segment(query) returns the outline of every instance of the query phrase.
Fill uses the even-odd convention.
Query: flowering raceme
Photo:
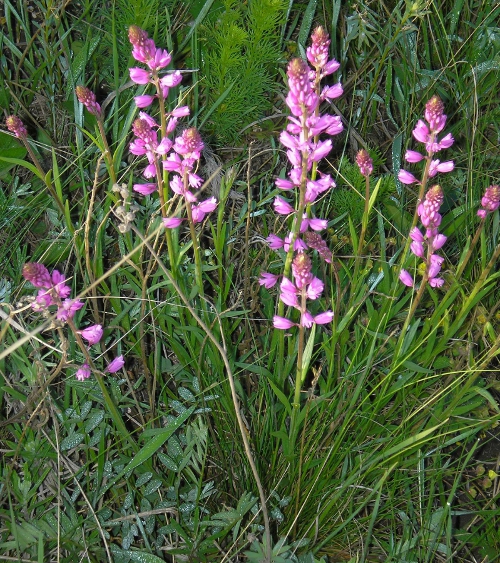
[[[312,263],[306,251],[313,250],[327,262],[331,262],[331,253],[319,232],[327,228],[327,221],[311,216],[310,208],[321,194],[335,186],[333,179],[317,170],[318,163],[332,150],[332,139],[319,138],[324,135],[330,136],[339,134],[343,128],[340,117],[320,113],[320,104],[323,100],[336,98],[342,94],[341,84],[321,88],[320,83],[323,78],[338,70],[340,64],[333,59],[329,60],[329,36],[322,27],[317,27],[311,37],[312,42],[306,53],[307,61],[297,58],[289,63],[287,71],[289,90],[285,101],[291,113],[286,130],[280,134],[280,142],[287,150],[288,159],[292,166],[287,179],[281,178],[276,179],[276,186],[285,192],[298,191],[298,207],[279,195],[274,199],[274,210],[280,215],[286,216],[292,224],[289,234],[282,239],[272,232],[267,240],[272,250],[283,248],[289,257],[286,262],[290,265],[291,253],[296,253],[291,263],[294,282],[288,278],[287,265],[281,284],[280,298],[283,303],[300,311],[300,322],[296,323],[279,315],[274,317],[274,326],[279,329],[286,329],[297,324],[304,327],[331,322],[334,314],[330,311],[314,316],[307,310],[305,303],[319,298],[323,289],[323,283],[311,273]],[[270,289],[278,280],[278,276],[262,271],[259,283]]]
[[[441,287],[444,282],[443,278],[438,277],[444,258],[434,253],[438,250],[445,244],[447,237],[437,231],[442,219],[439,210],[444,198],[442,190],[438,184],[429,189],[423,202],[419,204],[417,211],[423,226],[425,227],[425,235],[416,227],[410,231],[410,237],[412,241],[410,248],[414,255],[425,260],[425,275],[428,282],[431,287]],[[400,281],[411,288],[414,285],[413,278],[407,271],[403,269],[400,274]]]
[[[425,145],[426,155],[414,150],[408,150],[405,155],[405,160],[410,163],[417,163],[425,159],[428,163],[428,177],[434,177],[438,172],[445,173],[454,170],[454,163],[451,161],[442,162],[438,159],[433,160],[433,155],[443,149],[451,147],[454,141],[452,136],[449,132],[438,142],[438,135],[443,129],[446,123],[447,117],[444,113],[444,104],[436,94],[427,102],[424,115],[426,122],[422,120],[418,121],[412,133],[414,138],[419,142]],[[398,175],[399,180],[404,184],[421,183],[411,172],[401,169]]]
[[[67,324],[74,330],[73,316],[85,305],[82,301],[69,298],[72,289],[65,283],[65,276],[57,270],[53,270],[51,274],[42,263],[28,262],[23,267],[22,273],[23,277],[39,290],[37,296],[31,304],[34,311],[50,313],[52,308],[56,307],[56,318],[62,325]],[[103,329],[101,325],[92,325],[80,331],[75,331],[91,346],[98,343],[103,335]],[[85,362],[77,371],[75,375],[78,380],[82,381],[91,376],[91,367]],[[110,362],[106,371],[112,374],[124,365],[123,356],[119,356]]]
[[[187,128],[173,142],[169,137],[178,127],[178,119],[189,115],[190,111],[187,106],[178,107],[169,112],[165,112],[164,102],[169,93],[169,89],[180,84],[182,77],[179,71],[170,72],[160,77],[160,72],[170,64],[172,57],[166,50],[159,49],[145,31],[136,26],[130,26],[129,31],[129,39],[132,45],[132,55],[134,59],[146,65],[148,70],[137,67],[130,68],[130,77],[135,83],[143,85],[152,84],[156,87],[156,95],[143,94],[134,98],[137,108],[147,108],[158,98],[163,123],[159,124],[148,113],[140,112],[139,117],[133,124],[134,139],[129,148],[132,154],[138,156],[146,156],[148,163],[143,172],[144,177],[149,180],[156,179],[156,182],[139,183],[132,185],[135,192],[146,196],[158,191],[162,202],[163,171],[174,172],[174,177],[169,181],[169,186],[174,194],[182,196],[189,207],[188,219],[196,223],[202,222],[205,216],[216,208],[217,203],[214,197],[198,203],[198,198],[190,189],[200,187],[204,181],[195,173],[204,145],[196,128]],[[177,217],[166,217],[162,204],[163,222],[166,228],[177,228],[184,219]]]

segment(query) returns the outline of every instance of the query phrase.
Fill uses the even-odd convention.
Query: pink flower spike
[[[149,107],[153,102],[155,98],[155,96],[149,95],[140,95],[135,97],[134,96],[134,101],[137,107],[142,109],[143,108]]]
[[[28,134],[27,130],[25,126],[20,118],[14,115],[11,115],[6,118],[6,125],[9,131],[14,134],[17,138],[26,139]]]
[[[179,218],[173,218],[164,218],[163,220],[163,224],[165,228],[170,228],[168,229],[177,228],[182,223],[183,219]]]
[[[313,319],[316,324],[320,324],[320,325],[329,323],[333,320],[334,314],[332,311],[326,311],[322,313],[317,315],[313,318]]]
[[[408,150],[407,150],[405,154],[405,160],[410,163],[415,163],[419,162],[425,158],[422,154],[416,151]]]
[[[414,183],[420,183],[418,179],[412,174],[406,170],[400,169],[398,176],[399,181],[403,183],[408,185]]]
[[[481,219],[485,219],[487,216],[488,212],[484,209],[481,209],[477,211],[477,216],[481,218]]]
[[[106,366],[105,372],[110,373],[114,373],[118,371],[125,365],[125,362],[122,354],[111,361],[107,367]]]
[[[154,183],[147,183],[143,184],[134,184],[133,186],[133,190],[145,196],[149,195],[153,193],[157,190],[157,185]]]
[[[134,83],[144,85],[150,83],[150,73],[144,69],[135,67],[129,69],[130,77]]]
[[[263,286],[267,289],[273,288],[272,287],[276,284],[279,279],[279,277],[280,276],[265,272],[261,272],[261,273],[259,280],[258,279],[259,285]]]
[[[85,363],[79,368],[75,374],[76,379],[79,381],[84,381],[84,380],[89,378],[91,374],[91,371],[89,365]]]
[[[29,262],[24,264],[22,271],[23,277],[32,284],[35,288],[43,288],[48,289],[52,287],[52,282],[50,274],[48,270],[44,265],[40,263]]]
[[[399,276],[400,281],[405,285],[409,287],[413,287],[414,283],[413,279],[409,272],[404,269],[402,269]]]
[[[88,342],[89,346],[91,346],[99,342],[103,334],[103,330],[101,325],[91,325],[78,333]]]
[[[278,196],[277,196],[274,201],[274,208],[277,213],[283,215],[288,215],[295,212],[295,210],[287,201],[282,198]]]
[[[275,315],[273,318],[273,326],[278,329],[282,330],[286,330],[297,324],[288,319]]]

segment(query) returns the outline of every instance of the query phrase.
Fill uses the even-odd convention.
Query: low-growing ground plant
[[[389,168],[383,148],[353,148],[360,138],[336,105],[352,94],[341,82],[347,46],[364,29],[370,33],[357,46],[373,42],[370,8],[357,3],[346,39],[336,30],[333,43],[325,26],[315,26],[306,45],[286,64],[283,111],[287,114],[277,146],[248,150],[248,159],[212,169],[202,133],[193,125],[182,82],[190,74],[174,67],[172,55],[135,24],[127,29],[132,62],[117,89],[103,100],[85,85],[82,72],[72,91],[76,129],[67,161],[54,147],[47,159],[43,146],[34,142],[25,112],[7,114],[1,140],[2,222],[19,218],[19,241],[13,228],[7,227],[9,248],[20,249],[3,270],[0,285],[2,483],[0,487],[0,553],[12,560],[63,561],[241,561],[296,563],[344,561],[493,561],[498,551],[498,403],[499,303],[498,280],[500,187],[492,168],[458,170],[456,155],[473,147],[457,133],[460,123],[447,116],[454,93],[432,82],[414,91],[413,107],[392,113],[394,81],[386,90],[385,110],[400,131],[392,144]],[[403,10],[398,3],[385,28],[394,37],[377,61],[352,122],[365,133],[368,116],[376,111],[378,81],[394,51],[411,47],[411,33],[426,13],[419,3]],[[298,34],[299,48],[314,18],[315,2],[309,2]],[[46,224],[24,243],[32,224],[29,214]],[[336,41],[346,41],[340,63],[331,54]],[[340,4],[335,1],[331,20],[340,20]],[[256,166],[258,159],[269,157],[263,169]],[[479,161],[496,163],[494,154]],[[453,19],[464,7],[454,5]]]

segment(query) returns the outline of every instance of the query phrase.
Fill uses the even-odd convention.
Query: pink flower
[[[454,168],[454,161],[449,161],[441,163],[440,160],[433,160],[429,168],[429,177],[433,177],[439,172],[443,173],[452,171]]]
[[[293,190],[295,186],[294,185],[291,181],[279,178],[278,177],[275,181],[276,186],[280,189],[288,191],[289,190]]]
[[[192,215],[194,224],[201,222],[204,218],[206,214],[212,212],[217,206],[217,200],[213,197],[204,201],[192,207]]]
[[[440,271],[441,269],[442,263],[444,262],[444,258],[438,255],[433,254],[430,258],[430,263],[428,269],[428,275],[429,279],[435,278]]]
[[[114,373],[118,371],[125,365],[125,362],[122,354],[111,361],[107,367],[106,366],[105,372],[110,373]]]
[[[65,299],[62,304],[62,305],[58,310],[56,314],[56,318],[66,323],[68,319],[72,319],[74,316],[74,314],[84,306],[83,302],[79,300]]]
[[[151,105],[153,102],[156,96],[150,95],[141,95],[134,97],[134,101],[137,107],[140,108],[145,108]]]
[[[277,282],[280,276],[265,272],[261,272],[260,277],[258,281],[259,285],[263,286],[268,289],[272,288]]]
[[[277,315],[276,314],[273,318],[273,326],[278,329],[285,330],[286,330],[297,324],[285,318]]]
[[[171,111],[171,115],[175,117],[181,117],[188,116],[190,113],[190,108],[187,106],[180,106]]]
[[[138,67],[134,67],[129,69],[130,76],[131,80],[137,84],[144,85],[150,83],[151,73],[144,69]]]
[[[89,365],[85,363],[78,369],[75,375],[76,379],[80,381],[84,381],[84,380],[89,378],[91,374],[91,371]]]
[[[99,342],[103,334],[103,330],[101,325],[92,325],[81,331],[78,333],[88,342],[89,346],[91,346]]]
[[[271,249],[275,250],[279,249],[283,247],[284,243],[283,239],[274,234],[270,234],[266,239]]]
[[[410,163],[415,163],[419,162],[425,158],[422,154],[416,151],[411,150],[407,150],[405,156],[405,160]]]
[[[324,312],[319,314],[315,316],[313,320],[316,324],[320,324],[320,325],[329,323],[333,320],[334,314],[332,311],[326,311]]]
[[[50,274],[48,270],[44,265],[40,263],[29,262],[24,264],[22,271],[23,277],[32,284],[35,288],[45,288],[47,289],[52,287],[52,282]]]
[[[146,196],[151,194],[157,190],[157,185],[154,183],[146,183],[144,184],[134,184],[133,186],[133,190],[141,194],[142,195]]]
[[[14,115],[11,115],[6,118],[6,125],[9,131],[13,133],[17,138],[23,139],[27,139],[27,130],[20,118]]]
[[[412,174],[406,170],[400,169],[399,173],[398,174],[398,179],[404,184],[420,183],[418,179]]]
[[[414,283],[413,279],[409,272],[404,269],[402,269],[399,276],[400,281],[405,285],[409,287],[413,287]]]
[[[163,224],[165,228],[169,228],[169,229],[173,228],[177,228],[182,223],[183,219],[179,218],[171,217],[173,218],[164,218],[163,220]]]
[[[328,99],[335,99],[343,95],[343,89],[342,84],[338,83],[332,86],[326,86],[322,91],[320,96],[321,100]],[[343,128],[342,124],[341,127]]]
[[[295,210],[287,201],[282,198],[278,196],[277,196],[274,201],[274,208],[277,213],[283,215],[288,215],[295,212]]]

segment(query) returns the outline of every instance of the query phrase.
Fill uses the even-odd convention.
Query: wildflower
[[[78,333],[88,342],[89,346],[91,346],[99,342],[103,334],[103,330],[101,325],[91,325]]]
[[[195,224],[204,220],[205,215],[213,211],[217,206],[217,200],[213,197],[204,201],[192,207],[192,211],[193,221]]]
[[[125,362],[122,354],[111,361],[107,367],[106,366],[105,372],[110,373],[114,373],[118,371],[125,365]]]
[[[371,175],[373,171],[373,161],[366,150],[362,149],[357,154],[356,158],[356,162],[359,168],[362,175],[366,177]]]
[[[412,277],[407,270],[403,269],[402,269],[399,276],[400,281],[405,285],[409,287],[413,287],[414,283]]]
[[[48,270],[43,264],[39,263],[28,262],[24,264],[22,271],[23,277],[28,281],[35,287],[40,288],[44,288],[49,289],[52,285],[52,280],[50,274]]]
[[[80,85],[75,87],[75,91],[78,99],[86,108],[89,112],[97,117],[101,117],[101,106],[97,103],[95,94],[89,89]]]
[[[263,286],[267,289],[273,288],[279,279],[279,277],[280,276],[265,272],[261,272],[260,277],[258,281],[260,286],[261,285]]]
[[[76,379],[80,381],[84,381],[84,380],[89,378],[91,374],[90,366],[86,363],[84,363],[77,371],[75,375]]]
[[[477,214],[480,218],[484,219],[490,213],[496,210],[500,207],[500,185],[491,185],[486,189],[481,201],[482,208],[478,210]]]
[[[14,115],[11,115],[6,118],[6,123],[7,129],[11,132],[17,137],[21,139],[27,139],[27,130],[23,123],[21,119]]]

